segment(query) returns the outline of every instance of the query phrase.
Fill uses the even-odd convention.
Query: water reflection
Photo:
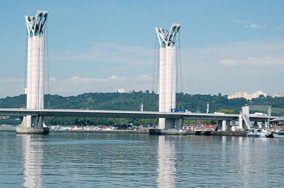
[[[162,188],[168,188],[166,187],[174,188],[175,186],[175,180],[176,166],[175,168],[176,158],[174,141],[166,141],[166,137],[164,136],[159,136],[158,143],[158,178],[157,182],[159,187]]]
[[[23,159],[24,177],[24,181],[23,186],[26,187],[30,188],[39,187],[43,187],[42,170],[43,162],[43,156],[42,139],[42,135],[18,135],[21,136],[21,137],[23,145]]]

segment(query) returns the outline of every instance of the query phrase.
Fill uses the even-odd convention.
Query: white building
[[[282,94],[273,94],[272,97],[275,98],[280,97],[284,97],[284,95]]]
[[[252,94],[248,94],[247,92],[241,93],[243,92],[236,92],[235,94],[228,96],[228,99],[240,98],[244,98],[248,100],[252,100],[254,98],[259,98],[260,95],[264,95],[262,96],[267,97],[267,94],[259,90],[255,92]]]
[[[120,93],[126,93],[125,89],[118,88],[120,89],[116,89],[115,92]]]

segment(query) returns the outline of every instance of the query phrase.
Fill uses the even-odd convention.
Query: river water
[[[163,188],[170,187],[275,187],[284,187],[284,139],[205,136],[156,136],[133,134],[74,133],[52,133],[48,135],[17,135],[12,132],[0,132],[0,187],[105,187],[109,188],[116,187],[159,187]]]

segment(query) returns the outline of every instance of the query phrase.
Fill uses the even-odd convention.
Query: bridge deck
[[[165,113],[167,112],[142,111],[144,112],[138,111],[130,111],[108,110],[92,110],[70,109],[36,109],[4,108],[0,108],[0,115],[16,116],[35,115],[47,116],[70,117],[93,117],[116,118],[144,118],[148,119],[167,118],[180,118],[196,120],[238,120],[240,114],[216,114],[196,113],[174,112]],[[253,119],[258,120],[273,119],[273,117],[263,116],[250,115],[250,119],[253,120]]]

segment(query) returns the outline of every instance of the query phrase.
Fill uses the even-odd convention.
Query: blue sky
[[[252,1],[236,0],[168,1],[126,1],[118,0],[108,1],[104,0],[98,1],[74,1],[70,0],[60,1],[51,0],[47,1],[38,1],[2,0],[0,4],[0,19],[1,23],[0,48],[0,97],[20,95],[24,86],[26,55],[26,29],[24,15],[35,15],[37,10],[49,10],[48,31],[50,89],[49,93],[63,95],[75,95],[86,92],[112,92],[117,88],[123,88],[128,91],[135,90],[153,90],[152,81],[154,67],[156,36],[154,28],[159,27],[169,28],[172,22],[182,24],[180,37],[183,86],[183,91],[192,94],[218,94],[218,92],[229,95],[239,91],[251,93],[259,89],[269,94],[284,93],[283,81],[284,77],[284,1],[279,0],[269,1],[258,0]]]

